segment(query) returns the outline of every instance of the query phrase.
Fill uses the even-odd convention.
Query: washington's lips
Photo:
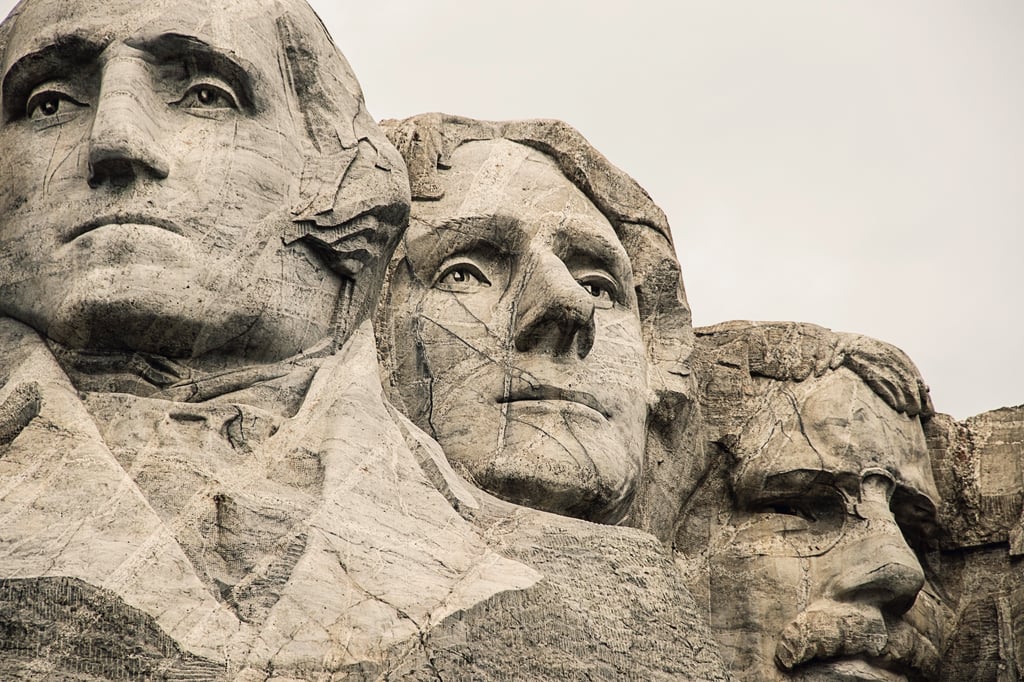
[[[537,384],[538,385],[519,386],[505,395],[498,398],[497,403],[510,403],[532,401],[563,401],[576,403],[587,407],[597,412],[607,419],[611,416],[605,407],[590,393],[563,388],[551,385]]]
[[[171,221],[153,216],[148,216],[143,214],[123,213],[116,213],[95,218],[80,224],[66,234],[64,242],[68,243],[87,233],[100,228],[113,225],[136,225],[156,227],[181,236],[183,231]]]

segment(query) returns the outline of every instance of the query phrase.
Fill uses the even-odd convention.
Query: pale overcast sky
[[[1018,0],[735,0],[673,1],[533,0],[470,2],[451,0],[363,0],[359,2],[312,2],[362,82],[369,109],[377,118],[398,118],[432,110],[490,119],[545,117],[566,119],[647,189],[670,218],[696,323],[702,325],[730,319],[797,320],[872,335],[901,347],[914,359],[930,385],[937,410],[962,418],[993,408],[1024,403],[1024,326],[1016,299],[1024,290],[1024,4]],[[4,16],[15,2],[0,0]]]

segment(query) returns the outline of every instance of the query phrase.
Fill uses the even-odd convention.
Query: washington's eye
[[[204,80],[191,85],[182,98],[175,103],[179,106],[185,108],[203,110],[215,110],[234,109],[238,108],[237,100],[230,87],[223,83]]]
[[[55,117],[59,114],[71,113],[87,106],[76,100],[67,93],[50,89],[35,92],[28,100],[26,104],[26,114],[29,119],[37,121]]]
[[[467,291],[481,287],[489,287],[491,283],[476,265],[465,261],[460,261],[447,267],[436,281],[436,287],[451,291]]]
[[[579,283],[595,300],[595,306],[602,308],[611,308],[615,301],[618,293],[618,288],[613,280],[607,276],[599,273],[588,273],[576,279]]]

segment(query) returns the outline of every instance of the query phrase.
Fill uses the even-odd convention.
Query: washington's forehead
[[[273,3],[262,1],[243,2],[226,0],[154,0],[147,2],[132,0],[30,0],[18,18],[9,40],[5,56],[5,69],[22,56],[48,47],[71,37],[101,46],[117,41],[127,41],[151,38],[163,34],[177,34],[193,37],[216,48],[237,54],[243,61],[267,66],[270,61],[276,61],[277,43],[272,7]]]

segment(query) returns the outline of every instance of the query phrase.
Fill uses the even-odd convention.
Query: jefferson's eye
[[[29,119],[37,121],[55,117],[59,114],[65,114],[72,113],[86,106],[66,93],[55,90],[42,90],[29,97],[26,106],[26,114]]]
[[[204,81],[195,83],[188,89],[183,97],[175,103],[180,107],[192,109],[211,110],[238,109],[237,99],[226,84]]]
[[[617,296],[618,288],[614,282],[608,277],[602,274],[596,273],[589,273],[577,279],[581,286],[595,299],[595,306],[599,308],[611,308]]]
[[[452,291],[467,291],[482,287],[489,287],[491,283],[478,267],[471,263],[463,261],[448,266],[437,280],[435,286],[442,289]]]

